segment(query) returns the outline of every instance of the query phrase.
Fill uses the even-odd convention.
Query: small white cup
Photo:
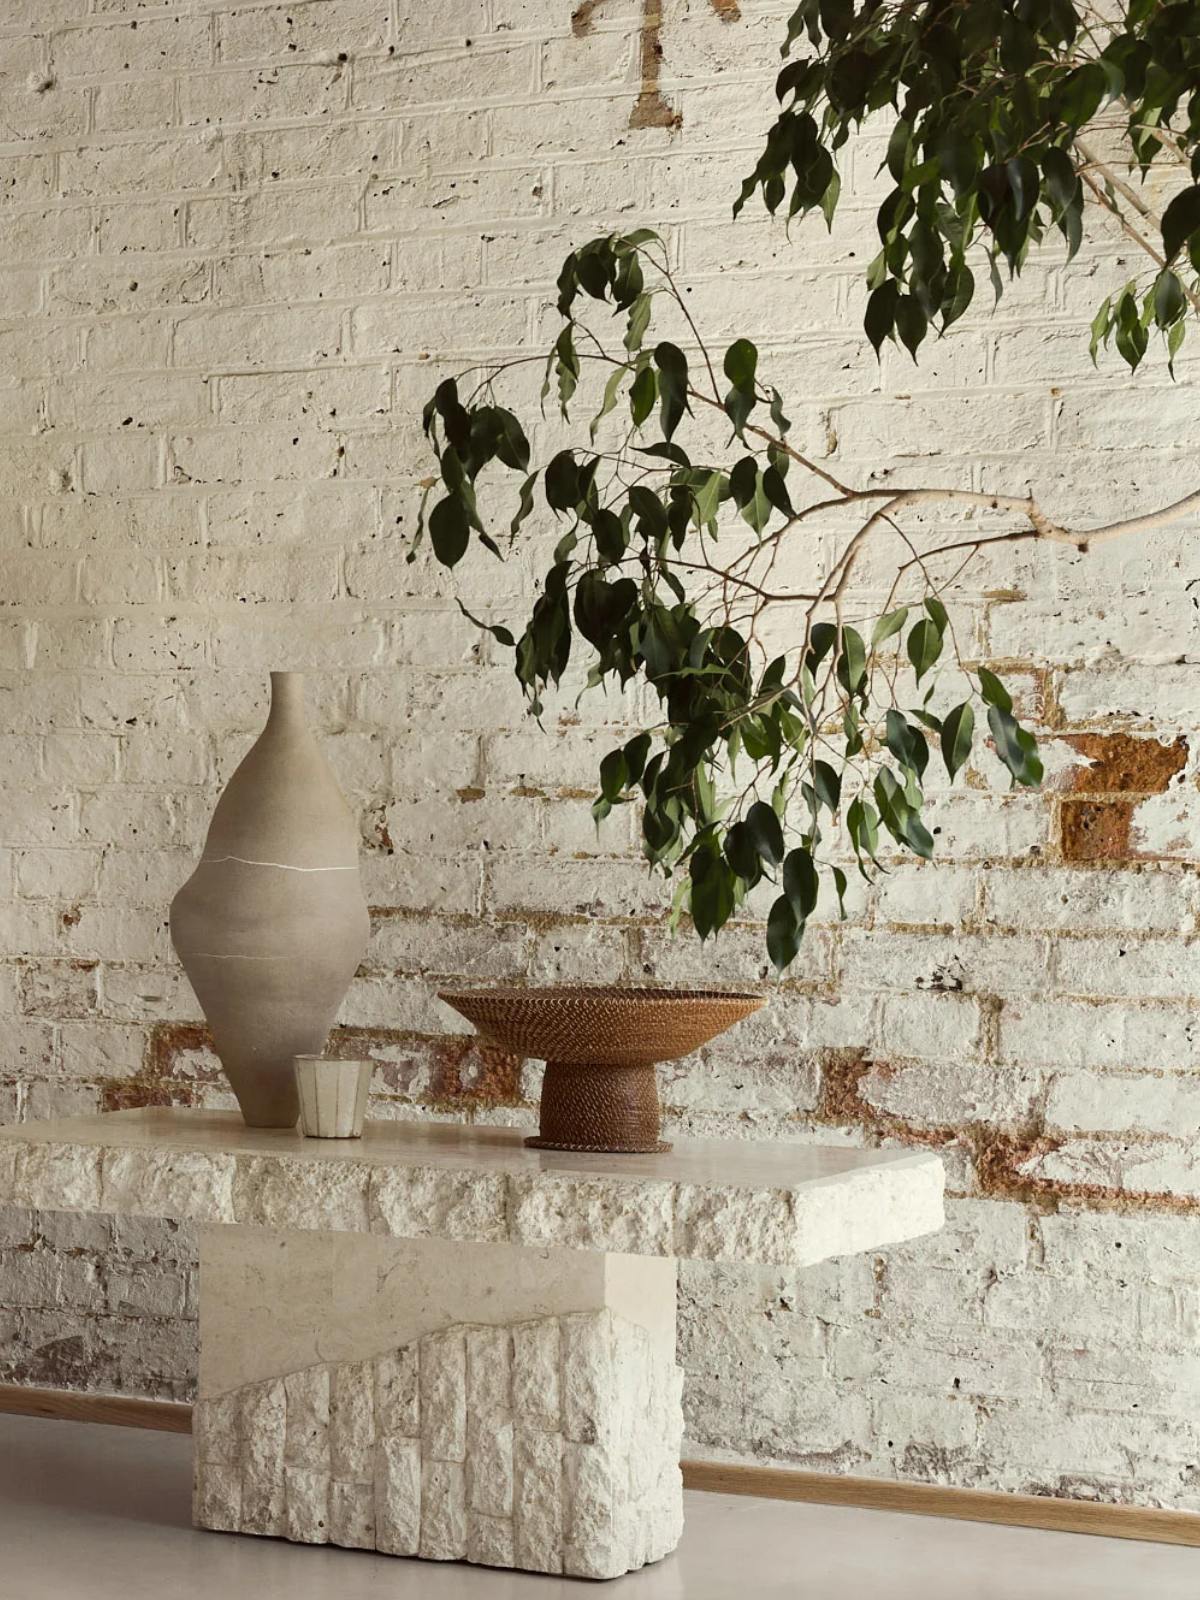
[[[309,1055],[294,1057],[294,1067],[299,1095],[302,1130],[305,1136],[319,1138],[358,1138],[362,1136],[370,1083],[374,1064],[372,1060],[341,1060]]]

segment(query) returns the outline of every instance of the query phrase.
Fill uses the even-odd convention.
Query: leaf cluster
[[[678,344],[649,340],[655,296],[679,298],[658,236],[642,231],[592,240],[567,258],[557,284],[563,326],[547,358],[543,402],[553,393],[567,421],[586,375],[604,379],[588,445],[557,450],[540,471],[532,471],[528,434],[517,417],[495,401],[496,373],[466,396],[455,379],[441,382],[424,411],[424,428],[439,461],[438,495],[422,524],[442,565],[455,567],[474,541],[499,559],[530,516],[555,529],[551,558],[522,631],[479,621],[511,655],[516,675],[535,714],[548,686],[560,684],[573,658],[586,662],[588,687],[643,679],[658,700],[658,721],[603,757],[593,813],[599,824],[619,805],[639,804],[644,856],[676,881],[674,917],[687,911],[702,939],[716,932],[753,896],[766,895],[768,953],[780,971],[794,960],[824,882],[843,906],[849,866],[869,880],[886,865],[883,847],[930,857],[935,841],[924,817],[926,776],[935,752],[951,782],[970,757],[976,732],[972,698],[939,713],[934,708],[939,667],[956,654],[947,608],[929,587],[914,605],[894,606],[863,631],[847,619],[831,590],[809,598],[791,651],[768,658],[756,630],[769,593],[747,577],[744,550],[767,556],[801,519],[788,482],[802,458],[789,445],[782,396],[760,378],[758,349],[744,337],[728,345],[717,369],[702,349],[710,393]],[[1033,738],[1016,720],[1007,690],[979,667],[972,696],[985,709],[995,750],[1017,784],[1034,785],[1042,778]],[[699,409],[718,410],[730,426],[730,449],[722,460],[694,459],[681,440]],[[491,475],[507,476],[517,495],[513,516],[491,528],[480,507],[494,499]],[[589,301],[617,320],[622,351],[610,354],[582,318]],[[624,436],[617,448],[597,449],[595,434],[606,417]],[[717,552],[731,528],[740,528],[739,554]]]
[[[1101,26],[1091,6],[1060,0],[931,0],[913,4],[858,0],[801,0],[789,20],[776,92],[782,109],[735,204],[735,212],[757,191],[772,214],[784,207],[789,218],[819,209],[831,225],[842,192],[837,162],[852,132],[877,115],[890,127],[885,163],[892,185],[876,216],[880,249],[868,268],[865,330],[877,353],[886,338],[901,343],[914,357],[931,329],[943,332],[965,313],[977,290],[971,260],[985,261],[996,298],[1046,236],[1060,233],[1071,258],[1081,243],[1085,200],[1094,200],[1121,215],[1125,200],[1107,174],[1093,175],[1080,138],[1100,112],[1118,117],[1130,166],[1140,179],[1163,151],[1188,168],[1192,181],[1165,208],[1153,281],[1104,301],[1093,329],[1093,351],[1110,340],[1132,368],[1141,363],[1152,328],[1163,332],[1172,363],[1200,294],[1200,0],[1131,0]]]

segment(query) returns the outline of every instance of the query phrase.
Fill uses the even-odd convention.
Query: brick
[[[96,198],[144,192],[150,188],[176,193],[191,192],[213,187],[222,179],[222,153],[217,138],[202,136],[189,139],[164,139],[151,144],[97,146],[64,152],[60,160],[60,187],[65,198]]]
[[[1135,792],[1140,794],[1161,793],[1186,764],[1189,745],[1183,737],[1170,742],[1121,734],[1081,734],[1069,737],[1066,742],[1087,760],[1087,765],[1078,767],[1071,774],[1071,789],[1093,793]]]
[[[389,13],[387,5],[376,3],[363,5],[354,0],[304,0],[298,5],[244,9],[219,15],[217,27],[217,56],[220,61],[288,59],[291,54],[302,56],[319,52],[341,56],[380,48],[386,40]]]
[[[343,62],[311,64],[276,61],[260,68],[189,74],[180,81],[178,89],[181,122],[188,125],[230,122],[247,123],[278,117],[327,115],[346,106],[350,77]]]
[[[52,63],[57,72],[69,77],[128,72],[138,74],[184,71],[209,64],[211,53],[211,36],[207,18],[174,16],[166,19],[140,18],[130,22],[116,21],[99,26],[73,28],[54,35],[51,46]]]
[[[329,310],[278,310],[217,312],[185,322],[178,331],[175,347],[176,365],[207,370],[223,366],[263,365],[286,361],[310,363],[319,359],[327,359],[338,354],[341,338],[339,318]]]

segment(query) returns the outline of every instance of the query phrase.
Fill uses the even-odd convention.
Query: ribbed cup
[[[293,1059],[299,1099],[301,1127],[305,1136],[319,1138],[357,1138],[362,1136],[371,1077],[374,1064],[371,1060],[339,1060],[301,1054]]]

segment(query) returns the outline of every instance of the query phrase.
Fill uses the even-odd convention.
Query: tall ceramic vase
[[[305,722],[303,676],[294,672],[271,673],[271,710],[263,732],[235,772],[214,810],[202,859],[171,905],[171,939],[207,1018],[218,1054],[249,1126],[290,1128],[296,1124],[299,1106],[292,1064],[295,1055],[319,1055],[368,942],[369,918],[358,871],[358,830],[331,769]]]

